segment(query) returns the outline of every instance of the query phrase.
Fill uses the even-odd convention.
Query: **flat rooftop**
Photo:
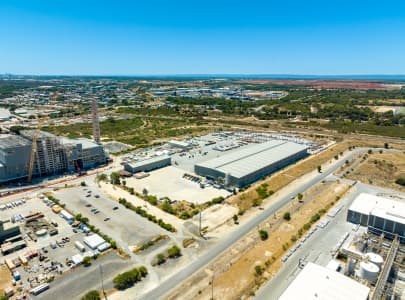
[[[357,212],[362,214],[369,215],[371,214],[382,218],[394,221],[398,223],[405,223],[405,202],[400,201],[378,196],[373,195],[365,193],[361,193],[353,202],[349,209],[349,210]]]
[[[279,300],[348,300],[367,300],[370,290],[367,286],[363,285],[356,281],[337,272],[321,266],[309,262],[288,287],[280,297]]]
[[[28,140],[18,135],[5,134],[1,134],[0,137],[0,149],[5,150],[9,149],[8,148],[24,146],[29,145],[31,145],[31,142]]]
[[[170,158],[170,156],[168,155],[160,155],[162,156],[157,156],[150,158],[145,159],[133,162],[126,163],[133,168],[139,167],[144,165],[147,164],[158,162],[163,160],[166,159]]]
[[[273,140],[271,141],[251,146],[228,154],[197,164],[199,166],[218,170],[226,174],[231,174],[232,176],[240,178],[264,167],[270,165],[299,152],[307,149],[307,146],[287,141]]]

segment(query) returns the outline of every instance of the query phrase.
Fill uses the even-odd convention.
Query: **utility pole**
[[[201,237],[202,235],[202,229],[201,224],[202,226],[202,219],[201,210],[200,208],[199,215],[199,233]]]
[[[211,300],[214,300],[214,272],[212,276],[211,287]]]
[[[107,300],[107,296],[104,288],[103,277],[103,273],[102,266],[100,263],[100,270],[101,282],[102,290],[105,300]]]

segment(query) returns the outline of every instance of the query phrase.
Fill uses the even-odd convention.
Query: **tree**
[[[83,181],[79,184],[83,187],[87,186],[85,185],[87,184]]]
[[[89,266],[91,263],[91,258],[89,256],[85,256],[83,259],[83,263],[85,266]]]
[[[125,188],[126,184],[126,180],[123,180],[122,183],[122,184]]]
[[[263,271],[263,269],[260,265],[256,265],[255,268],[255,275],[259,276],[262,275]]]
[[[99,300],[101,299],[100,294],[98,291],[94,290],[88,292],[80,299],[83,300]]]
[[[259,230],[259,235],[262,241],[267,240],[268,236],[268,232],[265,230]]]
[[[115,172],[112,172],[110,175],[110,180],[112,184],[120,185],[120,177],[119,173]]]
[[[158,254],[156,258],[157,260],[157,264],[160,265],[166,262],[166,258],[164,254],[163,253],[159,253],[161,254]]]
[[[175,258],[181,255],[181,251],[179,247],[177,245],[173,245],[172,247],[167,250],[168,253],[168,257],[171,258]]]
[[[291,219],[291,217],[290,212],[285,212],[283,216],[283,219],[287,221],[290,221]]]
[[[108,179],[107,175],[103,173],[98,175],[97,174],[96,180],[97,182],[102,181],[107,181]]]
[[[317,167],[318,172],[321,173],[321,166],[319,164]]]
[[[236,225],[238,221],[238,217],[235,213],[233,216],[233,220]]]
[[[386,141],[386,143],[384,143],[384,147],[385,149],[389,149],[389,145]]]
[[[297,197],[300,202],[303,198],[303,194],[302,193],[298,193]]]
[[[144,197],[144,199],[147,199],[148,194],[148,190],[145,188],[143,188],[142,193]]]

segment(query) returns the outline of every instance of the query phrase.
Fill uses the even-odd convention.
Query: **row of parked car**
[[[0,210],[5,211],[3,210],[12,209],[18,206],[25,204],[27,202],[24,200],[19,200],[17,201],[12,202],[2,205],[0,205]]]

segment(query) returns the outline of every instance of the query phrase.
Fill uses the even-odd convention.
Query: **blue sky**
[[[40,1],[0,0],[0,73],[29,74],[104,75],[215,74],[405,74],[405,1],[321,0],[316,1],[272,0],[231,1],[225,0],[154,1],[98,0]]]

